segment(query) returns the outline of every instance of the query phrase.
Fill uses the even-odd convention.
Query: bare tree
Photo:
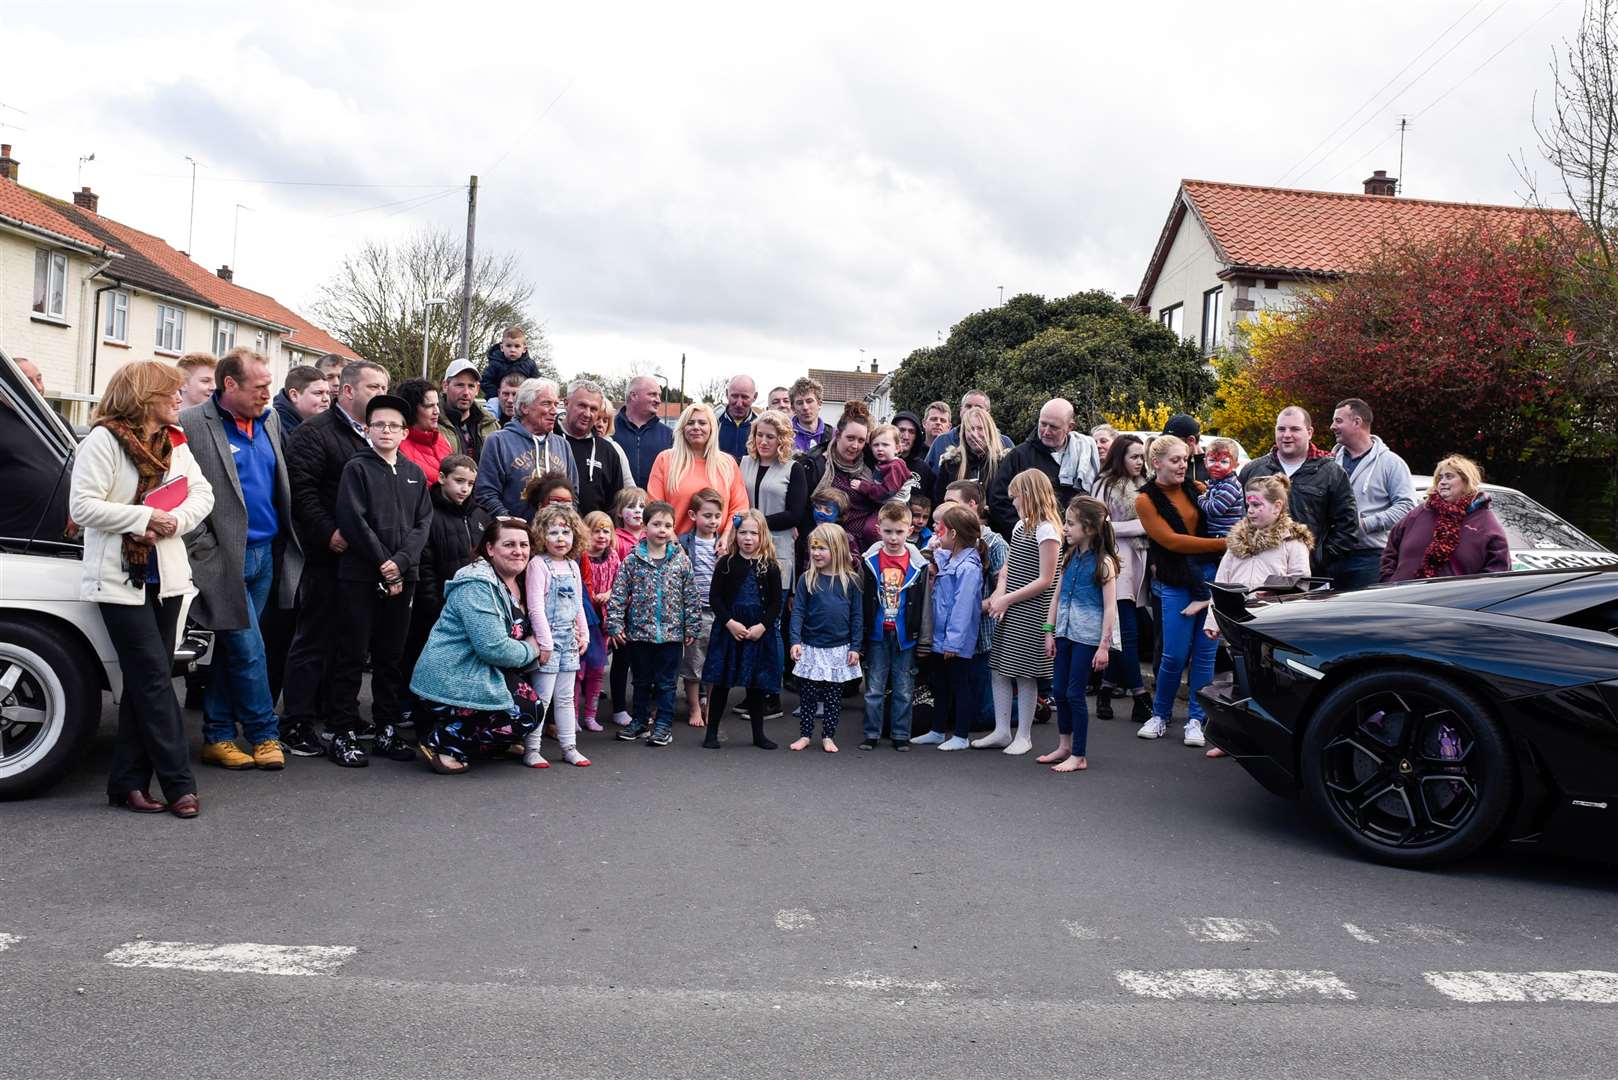
[[[364,357],[386,365],[394,382],[421,374],[425,301],[439,297],[453,301],[431,311],[427,344],[429,376],[438,379],[455,355],[459,337],[459,306],[464,270],[463,244],[446,230],[422,230],[395,244],[369,240],[344,260],[340,268],[320,289],[312,312],[336,337]],[[534,287],[520,275],[515,254],[487,253],[477,260],[474,270],[471,333],[475,362],[482,363],[481,350],[497,340],[505,328],[515,325],[526,329],[529,352],[544,375],[557,376],[543,328],[528,310]]]
[[[726,398],[727,379],[714,377],[704,380],[700,385],[698,392],[698,400],[711,404],[723,405]]]

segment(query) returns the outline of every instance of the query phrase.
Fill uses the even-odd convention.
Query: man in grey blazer
[[[290,490],[278,417],[270,406],[271,371],[266,358],[248,347],[237,347],[220,360],[216,370],[217,389],[211,399],[181,412],[180,424],[197,464],[217,493],[212,513],[186,540],[197,593],[189,617],[216,633],[211,675],[204,699],[204,762],[232,769],[284,767],[285,759],[270,690],[264,642],[258,625],[274,589],[277,606],[292,606],[303,559],[292,525]],[[235,743],[238,727],[253,751],[246,753]]]

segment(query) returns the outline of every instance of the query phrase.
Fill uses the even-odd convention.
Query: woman
[[[425,379],[414,378],[404,381],[398,388],[398,395],[412,410],[413,418],[399,447],[399,453],[419,466],[426,475],[428,484],[434,487],[440,482],[440,463],[454,451],[451,445],[439,428],[439,390]]]
[[[944,502],[947,485],[958,480],[976,481],[986,492],[1007,450],[989,411],[979,406],[969,406],[962,410],[961,428],[962,438],[943,452],[939,460],[934,481],[933,497],[935,506]]]
[[[858,484],[875,480],[875,472],[865,452],[871,425],[868,409],[861,402],[847,402],[830,439],[822,448],[811,453],[806,463],[814,479],[810,496],[811,504],[818,492],[828,489],[840,491],[851,505]],[[872,515],[868,512],[857,516],[851,511],[839,523],[848,535],[851,551],[859,552],[859,537],[865,523]]]
[[[1132,723],[1145,723],[1151,717],[1151,701],[1142,681],[1139,647],[1139,610],[1147,606],[1147,536],[1134,507],[1145,481],[1146,448],[1139,437],[1131,434],[1115,435],[1105,456],[1096,494],[1107,508],[1115,533],[1119,563],[1116,591],[1121,648],[1097,696],[1096,715],[1099,720],[1113,718],[1112,697],[1115,690],[1123,690],[1133,697]]]
[[[688,512],[691,496],[704,488],[713,488],[723,498],[722,531],[727,533],[733,515],[750,507],[736,460],[718,448],[716,419],[712,407],[705,403],[694,403],[685,408],[675,426],[673,446],[656,457],[646,486],[651,500],[669,502],[673,507],[677,534],[690,531],[696,524]]]
[[[1507,571],[1511,566],[1509,543],[1501,523],[1492,512],[1490,494],[1481,491],[1482,470],[1469,459],[1454,454],[1440,461],[1435,470],[1433,486],[1424,502],[1408,513],[1393,529],[1382,554],[1380,580],[1384,582]]]
[[[1216,642],[1202,633],[1208,605],[1192,602],[1191,587],[1198,578],[1209,579],[1216,564],[1212,557],[1225,553],[1226,539],[1201,537],[1202,519],[1196,498],[1205,487],[1188,476],[1189,450],[1184,438],[1165,434],[1153,440],[1146,453],[1154,478],[1136,498],[1135,510],[1149,540],[1148,559],[1153,578],[1152,591],[1163,648],[1156,678],[1152,714],[1137,733],[1140,738],[1155,739],[1165,734],[1178,688],[1189,662],[1190,680],[1189,717],[1185,725],[1183,741],[1186,746],[1204,747],[1203,722],[1206,714],[1197,692],[1212,680]]]
[[[622,469],[621,475],[626,486],[632,484],[632,474],[627,453],[619,442],[614,437],[616,425],[616,416],[611,399],[604,396],[594,429],[596,434],[606,439],[616,452]]]
[[[746,454],[740,465],[743,486],[752,506],[765,515],[785,588],[796,582],[794,548],[799,527],[808,515],[809,486],[806,466],[793,458],[791,418],[782,412],[767,411],[755,418],[751,427]]]
[[[927,452],[921,422],[913,412],[902,411],[896,414],[892,422],[899,432],[898,443],[898,456],[918,479],[913,491],[927,495],[929,499],[935,487],[933,470],[927,465]]]
[[[519,518],[498,516],[486,527],[477,545],[478,557],[445,584],[444,607],[415,666],[410,688],[423,705],[417,716],[420,758],[436,773],[457,774],[467,770],[472,752],[521,754],[525,737],[537,730],[539,718],[534,692],[521,674],[539,658],[524,609],[523,578],[530,556],[529,529]]]
[[[154,361],[131,362],[114,373],[95,411],[92,429],[75,455],[69,503],[72,518],[83,530],[84,553],[81,598],[97,603],[123,673],[117,737],[108,784],[109,803],[140,813],[171,812],[182,819],[198,817],[200,806],[188,756],[187,734],[172,682],[173,657],[182,599],[194,591],[183,537],[205,519],[213,507],[213,494],[177,426],[183,375],[177,368]],[[167,803],[154,800],[147,791],[154,771]]]

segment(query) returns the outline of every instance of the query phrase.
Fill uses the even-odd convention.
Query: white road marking
[[[22,936],[6,933],[0,933],[0,952],[6,951],[13,945],[22,940]]]
[[[1451,999],[1467,1003],[1532,1002],[1572,1002],[1606,1004],[1618,1004],[1618,973],[1603,971],[1582,970],[1578,971],[1514,972],[1468,971],[1424,973],[1424,978],[1432,987]]]
[[[175,969],[195,971],[279,975],[308,975],[331,974],[358,951],[350,946],[291,946],[248,943],[200,944],[179,942],[137,941],[118,946],[104,958],[115,966]]]
[[[1407,923],[1397,925],[1394,929],[1413,939],[1424,942],[1453,945],[1467,945],[1467,938],[1461,932],[1449,927],[1432,924]]]
[[[1185,1000],[1241,1002],[1252,1001],[1270,1001],[1300,997],[1350,1001],[1356,1000],[1356,994],[1333,972],[1272,969],[1186,969],[1161,971],[1118,971],[1116,979],[1126,989],[1140,996],[1174,1001]]]
[[[1064,920],[1063,925],[1073,938],[1083,941],[1092,941],[1101,940],[1102,934],[1097,930],[1072,921]]]
[[[1341,924],[1346,932],[1357,941],[1368,944],[1378,944],[1380,939],[1353,923],[1345,922]]]
[[[775,926],[781,930],[797,930],[813,925],[816,921],[815,917],[810,911],[799,909],[784,909],[776,912],[774,918]]]
[[[842,988],[873,991],[888,994],[903,992],[929,994],[949,992],[955,988],[951,984],[936,980],[915,980],[892,977],[870,972],[857,972],[848,977],[824,981],[823,985]]]
[[[1265,920],[1254,920],[1220,917],[1202,917],[1181,920],[1187,931],[1196,941],[1206,943],[1245,943],[1257,941],[1262,937],[1274,938],[1279,936],[1276,926]]]

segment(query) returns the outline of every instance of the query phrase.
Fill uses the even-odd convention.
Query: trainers
[[[285,767],[285,758],[281,744],[276,740],[264,740],[254,745],[252,753],[252,760],[257,768],[267,770],[279,770]]]
[[[628,727],[623,727],[613,734],[616,740],[623,741],[637,741],[645,734],[647,729],[644,725],[631,723]]]
[[[878,745],[878,740],[874,738],[865,738],[858,745],[859,750],[870,751],[876,749]]]
[[[764,713],[762,719],[767,720],[780,718],[784,715],[779,694],[767,694],[765,700]]]
[[[1184,728],[1183,744],[1189,747],[1202,747],[1206,745],[1202,724],[1198,720],[1188,719]]]
[[[369,766],[368,756],[357,736],[351,733],[345,733],[334,737],[327,749],[328,757],[335,763],[344,767],[356,768]]]
[[[945,741],[946,737],[941,731],[933,730],[911,739],[910,742],[913,745],[936,745]]]
[[[647,741],[647,746],[662,747],[666,747],[672,744],[673,739],[671,730],[657,730],[651,735]]]
[[[894,740],[892,744],[893,749],[898,752],[908,752],[911,748],[911,744],[909,740]]]
[[[283,723],[280,741],[285,750],[295,756],[306,757],[324,756],[325,746],[318,736],[312,724],[304,721],[295,721],[290,723]]]
[[[1156,739],[1165,734],[1167,727],[1166,721],[1160,717],[1152,716],[1141,727],[1137,732],[1137,737],[1145,739]]]
[[[396,727],[390,723],[378,729],[374,739],[372,753],[395,761],[406,762],[413,760],[415,756],[414,749],[399,735]]]
[[[244,752],[232,741],[219,741],[204,745],[201,754],[201,762],[233,770],[249,769],[257,767],[254,757]]]

